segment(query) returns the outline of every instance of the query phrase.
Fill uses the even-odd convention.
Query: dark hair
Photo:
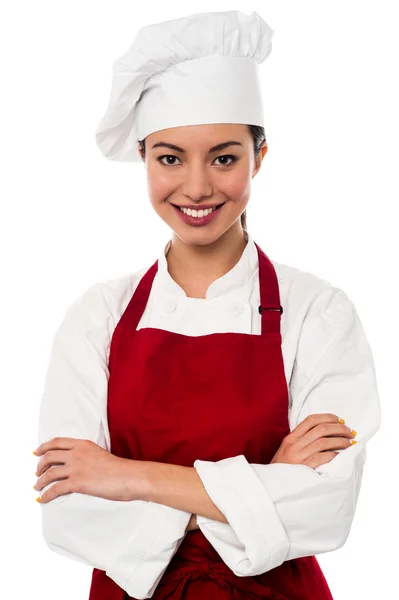
[[[263,126],[253,125],[247,125],[248,128],[253,138],[254,146],[255,159],[257,160],[259,156],[262,144],[266,139],[265,130]],[[246,208],[241,215],[241,224],[243,229],[247,231]],[[145,139],[139,141],[140,146],[142,151],[142,155],[143,161],[145,154]]]

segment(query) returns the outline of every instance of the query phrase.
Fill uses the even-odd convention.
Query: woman
[[[380,426],[380,409],[372,354],[354,305],[342,290],[311,274],[270,260],[247,232],[245,214],[252,179],[258,172],[267,151],[257,67],[270,53],[272,31],[259,15],[230,11],[194,15],[142,28],[128,52],[115,63],[110,105],[97,130],[97,144],[108,159],[145,163],[151,206],[172,231],[172,237],[151,267],[91,287],[69,308],[55,336],[40,411],[37,485],[41,498],[44,537],[50,549],[93,567],[89,600],[153,597],[157,600],[185,598],[268,598],[276,600],[325,600],[333,598],[315,555],[342,547],[349,533],[359,492],[368,441]]]

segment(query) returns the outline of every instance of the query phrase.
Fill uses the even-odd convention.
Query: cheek
[[[151,200],[154,203],[163,199],[173,192],[176,185],[172,176],[165,171],[156,166],[147,169],[147,186]]]
[[[251,180],[248,174],[245,170],[240,171],[232,172],[229,174],[232,176],[227,176],[219,181],[219,188],[222,193],[227,196],[232,200],[238,202],[244,200],[248,196],[250,189]]]

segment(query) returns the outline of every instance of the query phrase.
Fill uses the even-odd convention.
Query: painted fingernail
[[[357,435],[357,432],[355,430],[351,430],[352,435],[355,436]]]
[[[342,424],[346,423],[345,422],[345,420],[340,418],[339,417],[339,422]]]
[[[40,502],[41,498],[40,500],[40,497],[37,497],[36,500],[38,502]]]
[[[355,440],[350,440],[350,442],[352,445],[357,443],[357,441]]]
[[[33,452],[34,455],[37,455],[37,453],[35,449]]]

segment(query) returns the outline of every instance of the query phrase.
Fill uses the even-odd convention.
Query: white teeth
[[[201,217],[206,216],[216,209],[214,208],[203,210],[198,210],[200,211],[180,207],[180,210],[186,214],[190,216],[197,217]]]

